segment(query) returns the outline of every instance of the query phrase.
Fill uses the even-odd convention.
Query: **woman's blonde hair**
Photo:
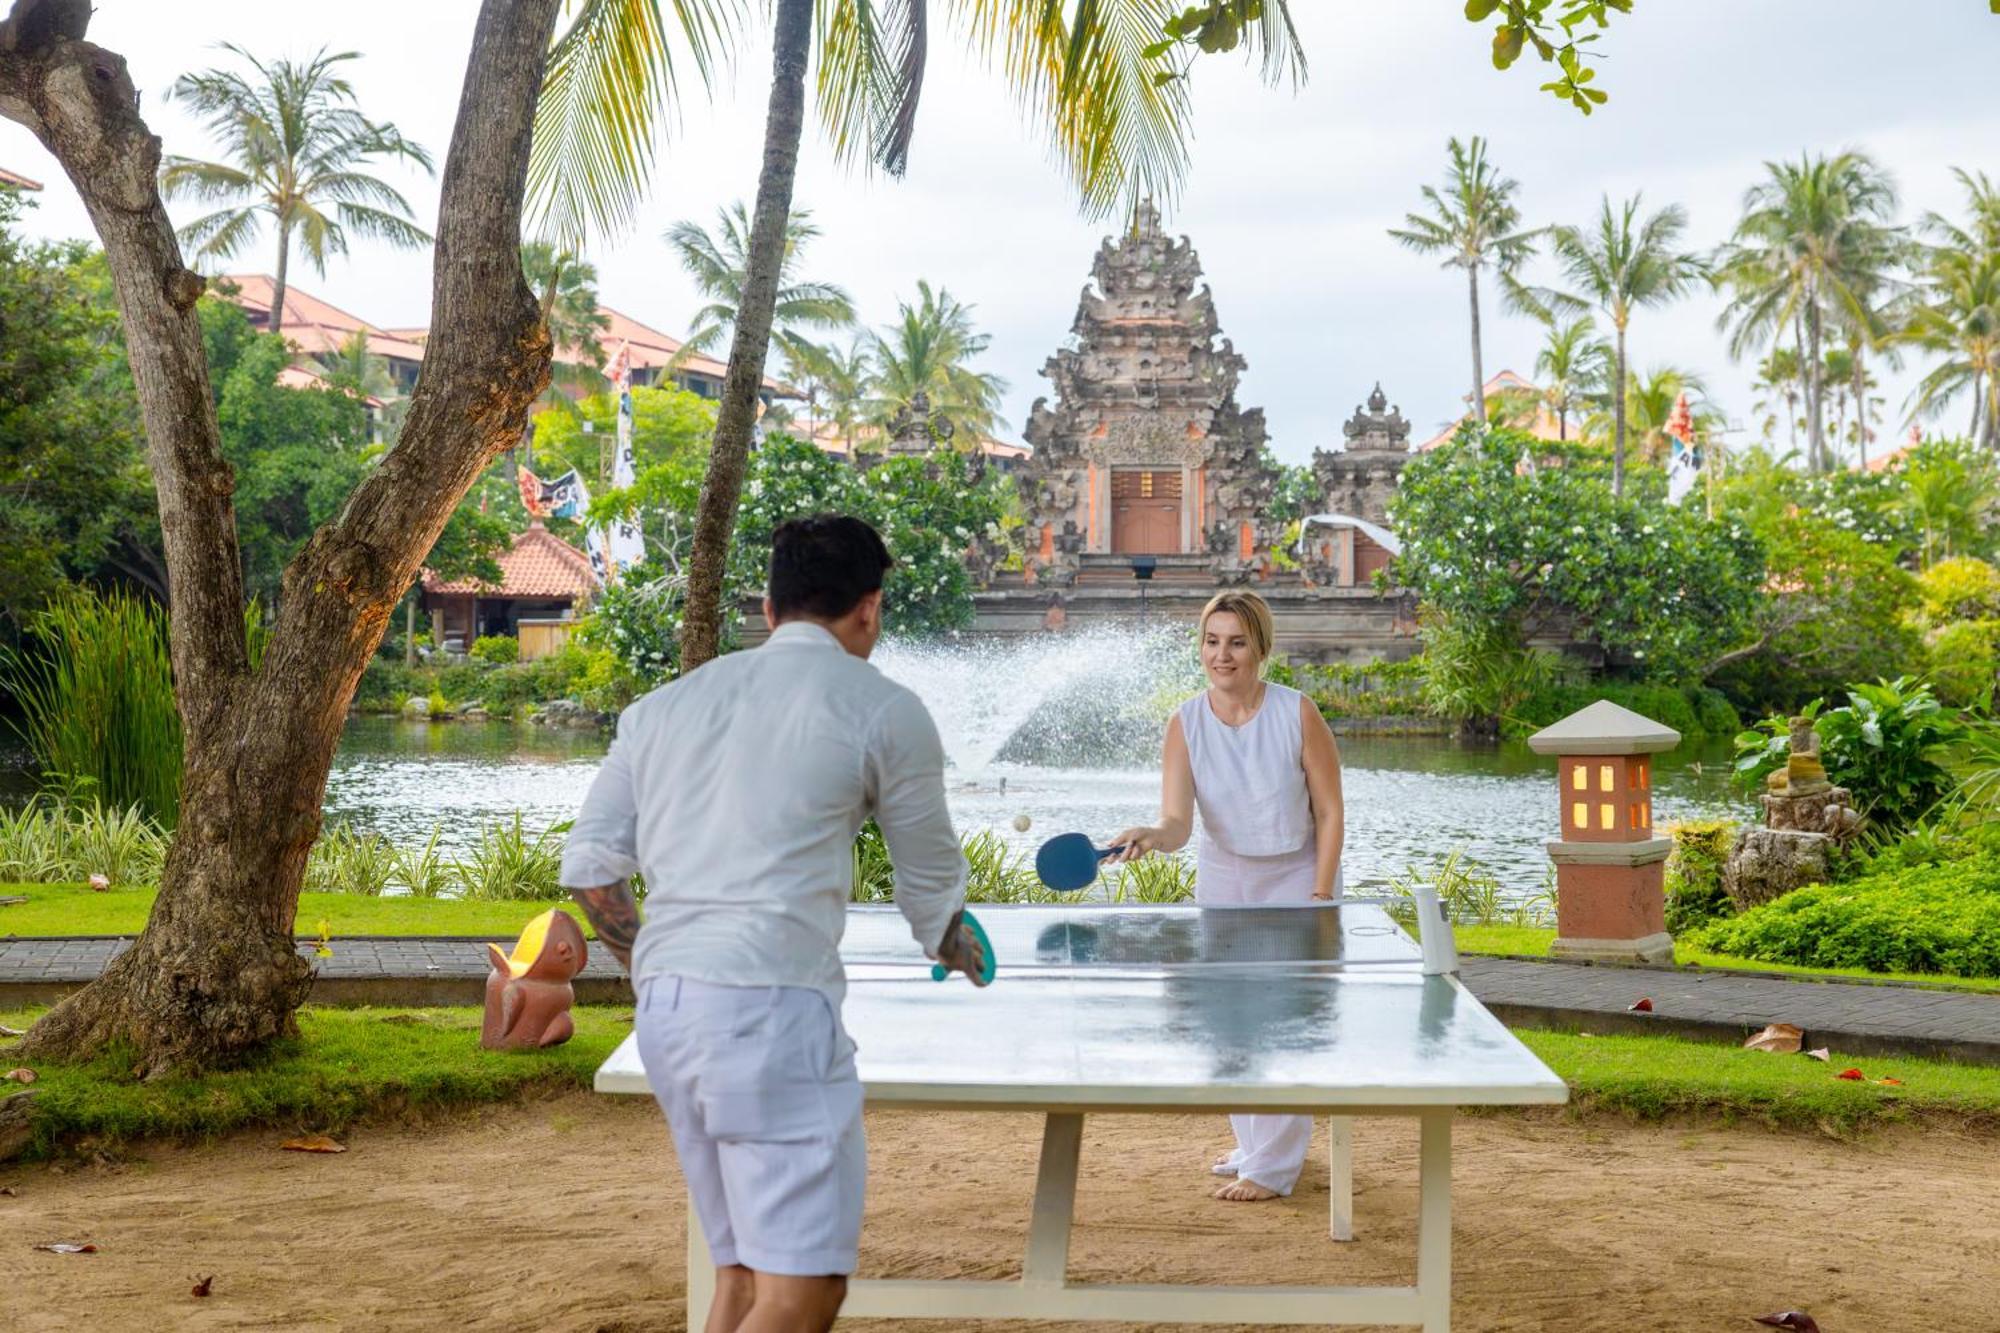
[[[1269,606],[1263,598],[1254,592],[1239,590],[1226,590],[1213,596],[1204,608],[1197,626],[1198,644],[1205,632],[1209,618],[1220,611],[1234,614],[1242,625],[1261,664],[1270,658],[1275,637],[1274,620]]]

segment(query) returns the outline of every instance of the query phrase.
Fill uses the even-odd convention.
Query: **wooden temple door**
[[[1181,552],[1183,487],[1180,470],[1119,469],[1112,472],[1112,552],[1116,554],[1176,554]]]

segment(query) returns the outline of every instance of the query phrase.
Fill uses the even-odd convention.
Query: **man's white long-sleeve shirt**
[[[895,866],[896,901],[925,955],[933,955],[964,898],[966,863],[946,807],[942,749],[935,725],[917,695],[845,651],[830,631],[807,621],[781,625],[761,648],[722,657],[634,702],[620,717],[615,739],[567,837],[560,881],[574,888],[606,886],[643,870],[645,922],[633,946],[632,979],[676,974],[716,984],[808,986],[840,999],[845,983],[838,951],[853,879],[852,839],[871,814],[881,827]]]

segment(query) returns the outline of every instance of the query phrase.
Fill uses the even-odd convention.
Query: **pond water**
[[[1079,828],[1101,839],[1156,815],[1159,793],[1156,759],[1166,708],[1199,685],[1183,633],[1164,635],[1107,634],[935,648],[884,645],[876,660],[886,673],[918,690],[937,719],[952,766],[948,778],[953,817],[962,834],[988,828],[1023,851],[1055,833]],[[1548,864],[1543,844],[1556,833],[1553,763],[1519,745],[1463,744],[1446,738],[1342,737],[1347,829],[1345,872],[1349,887],[1381,886],[1390,876],[1462,848],[1519,896],[1539,890]],[[520,817],[531,832],[572,817],[606,748],[603,738],[508,723],[430,723],[370,718],[350,722],[330,777],[326,813],[402,842],[421,842],[438,826],[441,846],[460,849],[475,841],[484,821]],[[1747,807],[1729,793],[1727,747],[1698,752],[1686,747],[1656,762],[1656,821],[1745,815]],[[1021,814],[1031,820],[1028,832],[1012,827]]]

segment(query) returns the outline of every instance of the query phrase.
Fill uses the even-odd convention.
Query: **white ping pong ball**
[[[1031,826],[1031,818],[1026,814],[1019,814],[1012,820],[1013,828],[1018,832],[1027,832]]]

